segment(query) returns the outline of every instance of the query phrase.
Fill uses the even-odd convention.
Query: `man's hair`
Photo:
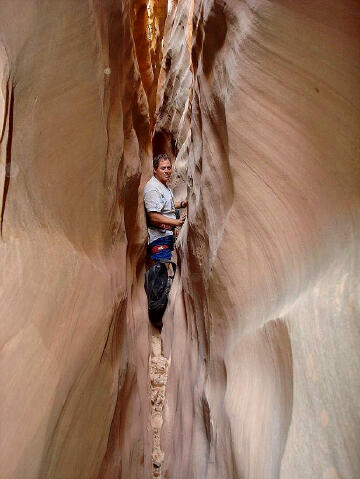
[[[160,160],[167,160],[171,162],[171,161],[167,154],[166,153],[162,153],[157,155],[153,158],[153,167],[155,170],[158,168]]]

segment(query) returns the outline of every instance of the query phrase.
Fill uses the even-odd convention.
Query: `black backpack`
[[[168,302],[168,297],[174,276],[168,276],[168,271],[165,262],[156,261],[145,274],[145,289],[148,299],[148,308],[149,318],[156,327],[162,327],[162,318]],[[170,262],[173,267],[174,275],[176,271],[176,263]]]

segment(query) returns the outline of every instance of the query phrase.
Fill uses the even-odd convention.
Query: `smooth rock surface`
[[[141,189],[150,174],[151,141],[147,99],[133,38],[133,29],[137,19],[133,2],[3,0],[0,5],[0,154],[1,239],[0,246],[1,278],[0,303],[1,327],[0,388],[1,392],[0,425],[0,477],[6,479],[79,479],[151,476],[150,402],[147,381],[149,346],[146,300],[143,288],[143,269],[146,234]]]
[[[359,479],[359,393],[360,388],[359,331],[360,124],[359,31],[360,5],[354,0],[335,1],[281,0],[173,0],[165,23],[166,1],[151,1],[3,0],[0,5],[0,252],[1,272],[0,307],[1,326],[0,385],[0,478],[8,479],[145,479],[163,472],[168,479]],[[189,197],[188,219],[178,239],[178,270],[163,323],[164,360],[157,342],[150,362],[151,343],[143,285],[146,229],[141,190],[151,174],[151,140],[155,152],[166,150],[177,160],[173,184],[177,198]],[[152,458],[151,399],[154,407],[155,454]],[[152,389],[149,374],[153,374],[157,390]],[[165,31],[164,52],[160,46]]]
[[[182,276],[174,283],[171,300],[164,322],[165,354],[172,353],[167,393],[168,407],[163,432],[166,471],[172,479],[192,478],[305,479],[336,477],[350,479],[360,478],[359,438],[359,279],[360,184],[359,141],[360,114],[359,25],[360,8],[357,2],[259,1],[184,1],[174,3],[165,30],[164,59],[156,131],[159,136],[166,131],[177,151],[175,189],[180,198],[186,189],[189,196],[188,221],[180,235],[178,253]],[[178,38],[191,38],[190,46]]]

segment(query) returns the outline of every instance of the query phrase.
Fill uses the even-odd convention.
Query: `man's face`
[[[172,166],[170,160],[166,159],[161,159],[159,162],[158,168],[154,170],[154,174],[156,178],[164,184],[170,179],[172,171]]]

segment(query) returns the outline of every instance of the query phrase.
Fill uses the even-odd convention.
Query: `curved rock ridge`
[[[1,238],[0,247],[1,269],[1,420],[1,445],[0,476],[5,479],[79,479],[151,476],[150,400],[147,381],[149,342],[143,279],[144,250],[146,235],[141,190],[150,173],[151,141],[147,87],[144,83],[146,65],[134,43],[134,36],[141,37],[138,14],[142,2],[60,1],[5,1],[0,4],[0,143]],[[146,48],[147,31],[143,27],[142,34]]]
[[[360,109],[359,54],[360,42],[358,25],[360,8],[356,2],[236,1],[175,1],[166,23],[162,72],[160,76],[155,141],[177,154],[174,187],[180,196],[187,190],[189,198],[188,220],[179,238],[180,277],[173,287],[171,303],[164,319],[165,356],[171,357],[167,390],[167,403],[163,439],[166,475],[173,479],[194,478],[299,479],[360,477],[358,448],[359,434],[357,395],[359,388],[359,262],[360,190],[359,143]]]
[[[0,476],[5,479],[127,479],[152,477],[152,459],[159,459],[164,479],[356,479],[360,476],[358,395],[359,385],[359,307],[360,109],[358,1],[256,0],[99,1],[3,0],[0,5],[0,257],[1,265]],[[188,220],[178,237],[178,267],[162,331],[164,359],[153,361],[168,378],[165,395],[160,391],[163,420],[151,415],[151,386],[149,378],[150,336],[143,285],[146,232],[142,190],[151,173],[151,149],[177,157],[173,186],[178,198],[189,197]],[[152,457],[152,426],[158,458]]]

